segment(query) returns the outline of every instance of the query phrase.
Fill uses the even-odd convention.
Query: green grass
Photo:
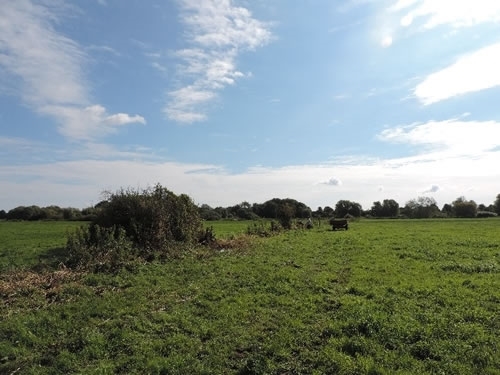
[[[254,225],[254,224],[258,225],[262,224],[265,225],[269,222],[266,220],[259,221],[243,220],[222,220],[218,221],[205,221],[204,224],[205,227],[213,227],[215,233],[217,238],[229,238],[243,234],[247,232],[248,227]]]
[[[21,267],[31,267],[39,263],[50,263],[57,260],[62,249],[66,244],[67,233],[82,225],[86,225],[86,223],[69,221],[46,221],[20,222],[0,221],[0,273],[10,269],[17,269]]]
[[[500,334],[500,220],[380,220],[353,222],[348,231],[330,231],[328,225],[310,230],[291,231],[274,237],[256,240],[246,249],[226,249],[210,256],[199,252],[167,263],[135,264],[115,274],[75,274],[64,270],[42,275],[28,273],[6,274],[0,279],[0,317],[0,373],[33,374],[112,374],[116,373],[167,374],[500,374],[499,338]],[[226,227],[224,236],[230,236],[230,225],[239,232],[235,223],[213,223],[215,232]],[[34,249],[35,254],[45,250]]]

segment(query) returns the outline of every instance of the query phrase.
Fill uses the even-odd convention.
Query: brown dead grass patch
[[[14,271],[0,275],[0,297],[5,298],[19,294],[29,294],[38,291],[46,291],[57,288],[66,283],[78,281],[86,274],[82,272],[78,272],[65,268],[54,271],[36,272],[24,270],[20,271]]]

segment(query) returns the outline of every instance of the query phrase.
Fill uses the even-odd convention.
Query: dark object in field
[[[332,230],[343,229],[348,230],[348,220],[346,219],[336,219],[332,218],[329,223],[332,225]]]

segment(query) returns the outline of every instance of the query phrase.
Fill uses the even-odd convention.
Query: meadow
[[[4,272],[21,268],[32,267],[40,263],[49,264],[57,261],[63,253],[63,249],[66,244],[67,235],[81,225],[87,225],[87,223],[71,221],[22,221],[16,222],[0,221],[0,272]]]
[[[241,238],[239,246],[187,253],[184,257],[163,262],[131,264],[115,273],[80,273],[57,266],[65,241],[66,231],[77,223],[34,223],[33,232],[23,223],[0,222],[0,298],[0,373],[15,374],[349,374],[500,374],[500,219],[441,219],[437,220],[363,220],[351,223],[348,231],[333,231],[325,224],[310,230],[295,230],[264,238],[244,237],[248,222],[210,222],[218,238]]]

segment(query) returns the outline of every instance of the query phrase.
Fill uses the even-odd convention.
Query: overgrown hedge
[[[177,195],[158,184],[152,188],[148,188],[144,190],[122,189],[114,193],[109,193],[96,216],[89,226],[80,228],[77,232],[70,235],[67,244],[67,249],[69,256],[68,265],[74,267],[116,267],[131,257],[139,257],[149,261],[158,256],[163,257],[171,255],[180,248],[196,244],[203,233],[201,220],[198,209],[189,196],[183,194]]]

